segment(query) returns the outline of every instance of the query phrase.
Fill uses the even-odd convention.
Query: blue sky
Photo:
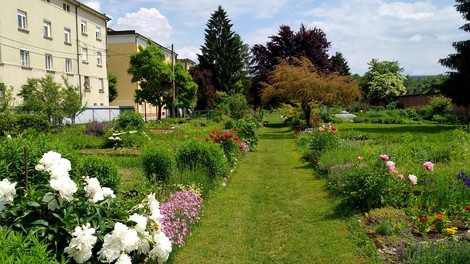
[[[269,36],[277,34],[280,25],[287,25],[297,32],[301,23],[311,28],[317,27],[323,30],[331,43],[330,54],[340,51],[348,61],[352,73],[363,74],[367,69],[367,63],[373,58],[381,60],[397,60],[405,70],[405,74],[418,75],[441,74],[449,70],[437,64],[439,59],[455,52],[451,45],[455,41],[465,40],[469,38],[465,32],[458,29],[466,22],[455,9],[455,2],[447,0],[418,1],[402,0],[338,0],[334,1],[322,0],[236,0],[229,1],[196,0],[83,0],[82,2],[111,17],[109,27],[119,30],[133,29],[142,34],[165,46],[173,44],[180,58],[188,58],[196,60],[196,54],[204,43],[204,30],[212,12],[220,5],[226,10],[233,25],[233,30],[241,36],[243,41],[251,46],[255,44],[266,44]]]

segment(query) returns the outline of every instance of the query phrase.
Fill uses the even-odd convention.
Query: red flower
[[[201,139],[201,135],[200,137],[198,134],[197,139]]]
[[[233,130],[236,132],[239,130],[236,126]]]
[[[215,136],[214,139],[215,142],[219,143],[220,141],[219,136]]]
[[[205,140],[207,143],[209,141],[209,137],[206,137]]]
[[[423,217],[422,216],[421,221],[425,222],[429,221],[429,218],[427,217]]]
[[[239,145],[239,148],[242,149],[243,149],[243,145]]]
[[[233,134],[231,133],[227,133],[223,136],[227,139],[229,139],[233,137]]]
[[[470,211],[470,205],[467,205],[466,208],[467,211]]]
[[[442,214],[436,214],[435,218],[440,221],[442,221],[444,217],[443,216]]]

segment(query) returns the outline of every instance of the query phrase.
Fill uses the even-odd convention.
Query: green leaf
[[[49,223],[47,221],[43,220],[38,220],[34,221],[30,224],[35,225],[42,225],[48,227],[49,225]]]

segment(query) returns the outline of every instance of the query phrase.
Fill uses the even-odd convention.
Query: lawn
[[[230,176],[227,186],[211,195],[204,207],[205,214],[203,220],[185,246],[181,248],[173,260],[174,263],[365,263],[369,260],[362,255],[361,251],[354,243],[348,228],[349,220],[334,213],[335,202],[329,196],[326,190],[326,181],[315,177],[312,167],[307,163],[301,161],[293,131],[281,125],[278,116],[273,114],[268,118],[269,126],[260,129],[260,142],[255,152],[251,152],[241,161],[234,174]]]

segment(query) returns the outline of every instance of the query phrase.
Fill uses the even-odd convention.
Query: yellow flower
[[[457,232],[458,228],[456,227],[450,227],[452,228],[447,228],[445,229],[446,233],[451,234],[449,235],[453,235]]]

